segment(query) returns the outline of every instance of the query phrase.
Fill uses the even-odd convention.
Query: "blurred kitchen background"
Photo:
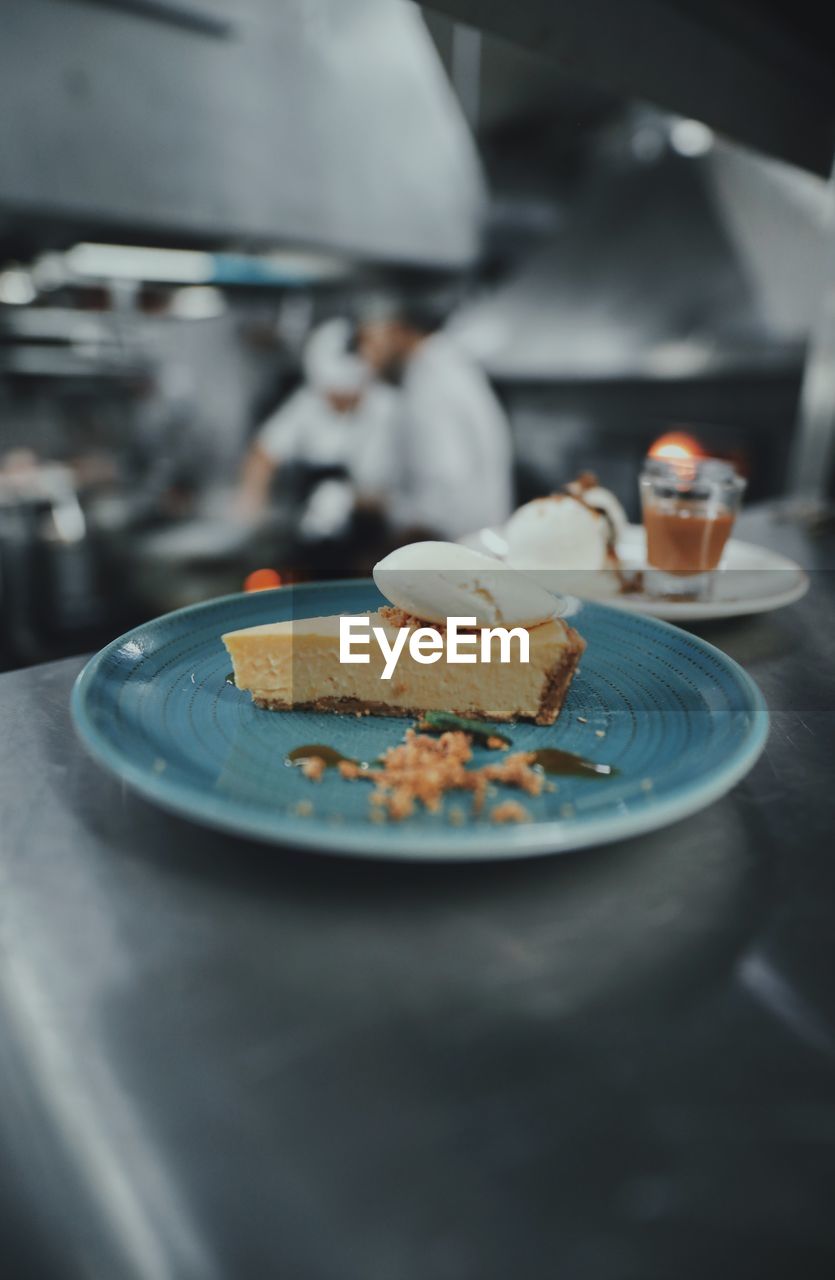
[[[711,453],[733,459],[749,480],[748,501],[787,496],[795,482],[800,393],[811,335],[819,334],[830,255],[830,190],[825,178],[723,140],[704,123],[569,78],[552,61],[403,0],[4,0],[0,68],[0,670],[91,649],[148,616],[253,583],[362,572],[375,551],[374,537],[359,556],[331,530],[304,519],[314,486],[334,478],[282,467],[258,519],[242,519],[234,500],[244,458],[261,425],[305,381],[305,344],[320,323],[332,317],[356,318],[389,300],[444,296],[446,331],[483,367],[507,415],[513,440],[515,502],[549,491],[589,468],[637,515],[636,471],[651,445],[668,432],[685,432]]]

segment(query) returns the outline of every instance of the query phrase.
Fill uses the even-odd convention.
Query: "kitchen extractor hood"
[[[254,248],[293,245],[332,249],[365,260],[445,267],[465,266],[477,253],[484,194],[477,152],[417,7],[399,0],[136,0],[4,0],[0,46],[0,239],[33,247],[81,239]]]
[[[733,140],[815,172],[829,174],[835,142],[835,79],[831,73],[835,48],[830,11],[817,0],[428,0],[425,7],[526,47],[553,61],[556,71],[575,81],[644,100],[706,123]]]

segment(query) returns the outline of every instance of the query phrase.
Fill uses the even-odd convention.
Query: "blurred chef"
[[[374,371],[399,382],[402,391],[398,437],[399,471],[398,486],[390,504],[390,521],[411,536],[422,534],[452,539],[490,524],[502,524],[511,514],[513,496],[511,439],[507,419],[483,371],[450,337],[438,332],[443,317],[440,307],[433,301],[403,303],[376,317],[367,319],[360,330],[359,352]]]
[[[310,337],[304,355],[305,384],[289,397],[259,429],[243,465],[236,505],[240,514],[252,519],[265,507],[276,472],[282,464],[301,463],[312,470],[343,473],[343,481],[325,481],[314,494],[303,518],[305,534],[331,536],[347,518],[354,506],[383,508],[391,487],[395,442],[394,425],[398,395],[392,388],[375,382],[368,365],[349,349],[352,328],[347,319],[325,321]]]

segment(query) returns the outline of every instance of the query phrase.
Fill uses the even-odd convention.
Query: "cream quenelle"
[[[461,545],[439,541],[423,541],[398,548],[378,563],[373,570],[375,584],[390,603],[410,615],[427,622],[445,624],[450,617],[475,618],[477,626],[513,625],[534,626],[558,615],[562,604],[555,596],[522,574],[496,560]]]
[[[504,530],[510,562],[522,569],[547,569],[567,571],[600,571],[609,565],[610,555],[627,524],[626,514],[615,496],[589,476],[567,485],[564,492],[536,499],[520,507],[511,517]]]

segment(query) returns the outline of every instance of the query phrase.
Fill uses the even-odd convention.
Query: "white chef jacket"
[[[301,387],[262,425],[257,436],[257,445],[276,462],[302,462],[316,466],[343,466],[350,477],[359,496],[379,499],[387,496],[396,478],[396,422],[398,394],[389,387],[376,384],[367,388],[356,409],[347,413],[339,413],[333,409],[323,395],[309,387]]]
[[[424,526],[452,540],[489,524],[502,524],[512,511],[512,449],[508,421],[483,371],[448,337],[436,333],[420,344],[405,368],[400,416],[400,480],[396,499],[392,504],[392,516],[401,527]]]

